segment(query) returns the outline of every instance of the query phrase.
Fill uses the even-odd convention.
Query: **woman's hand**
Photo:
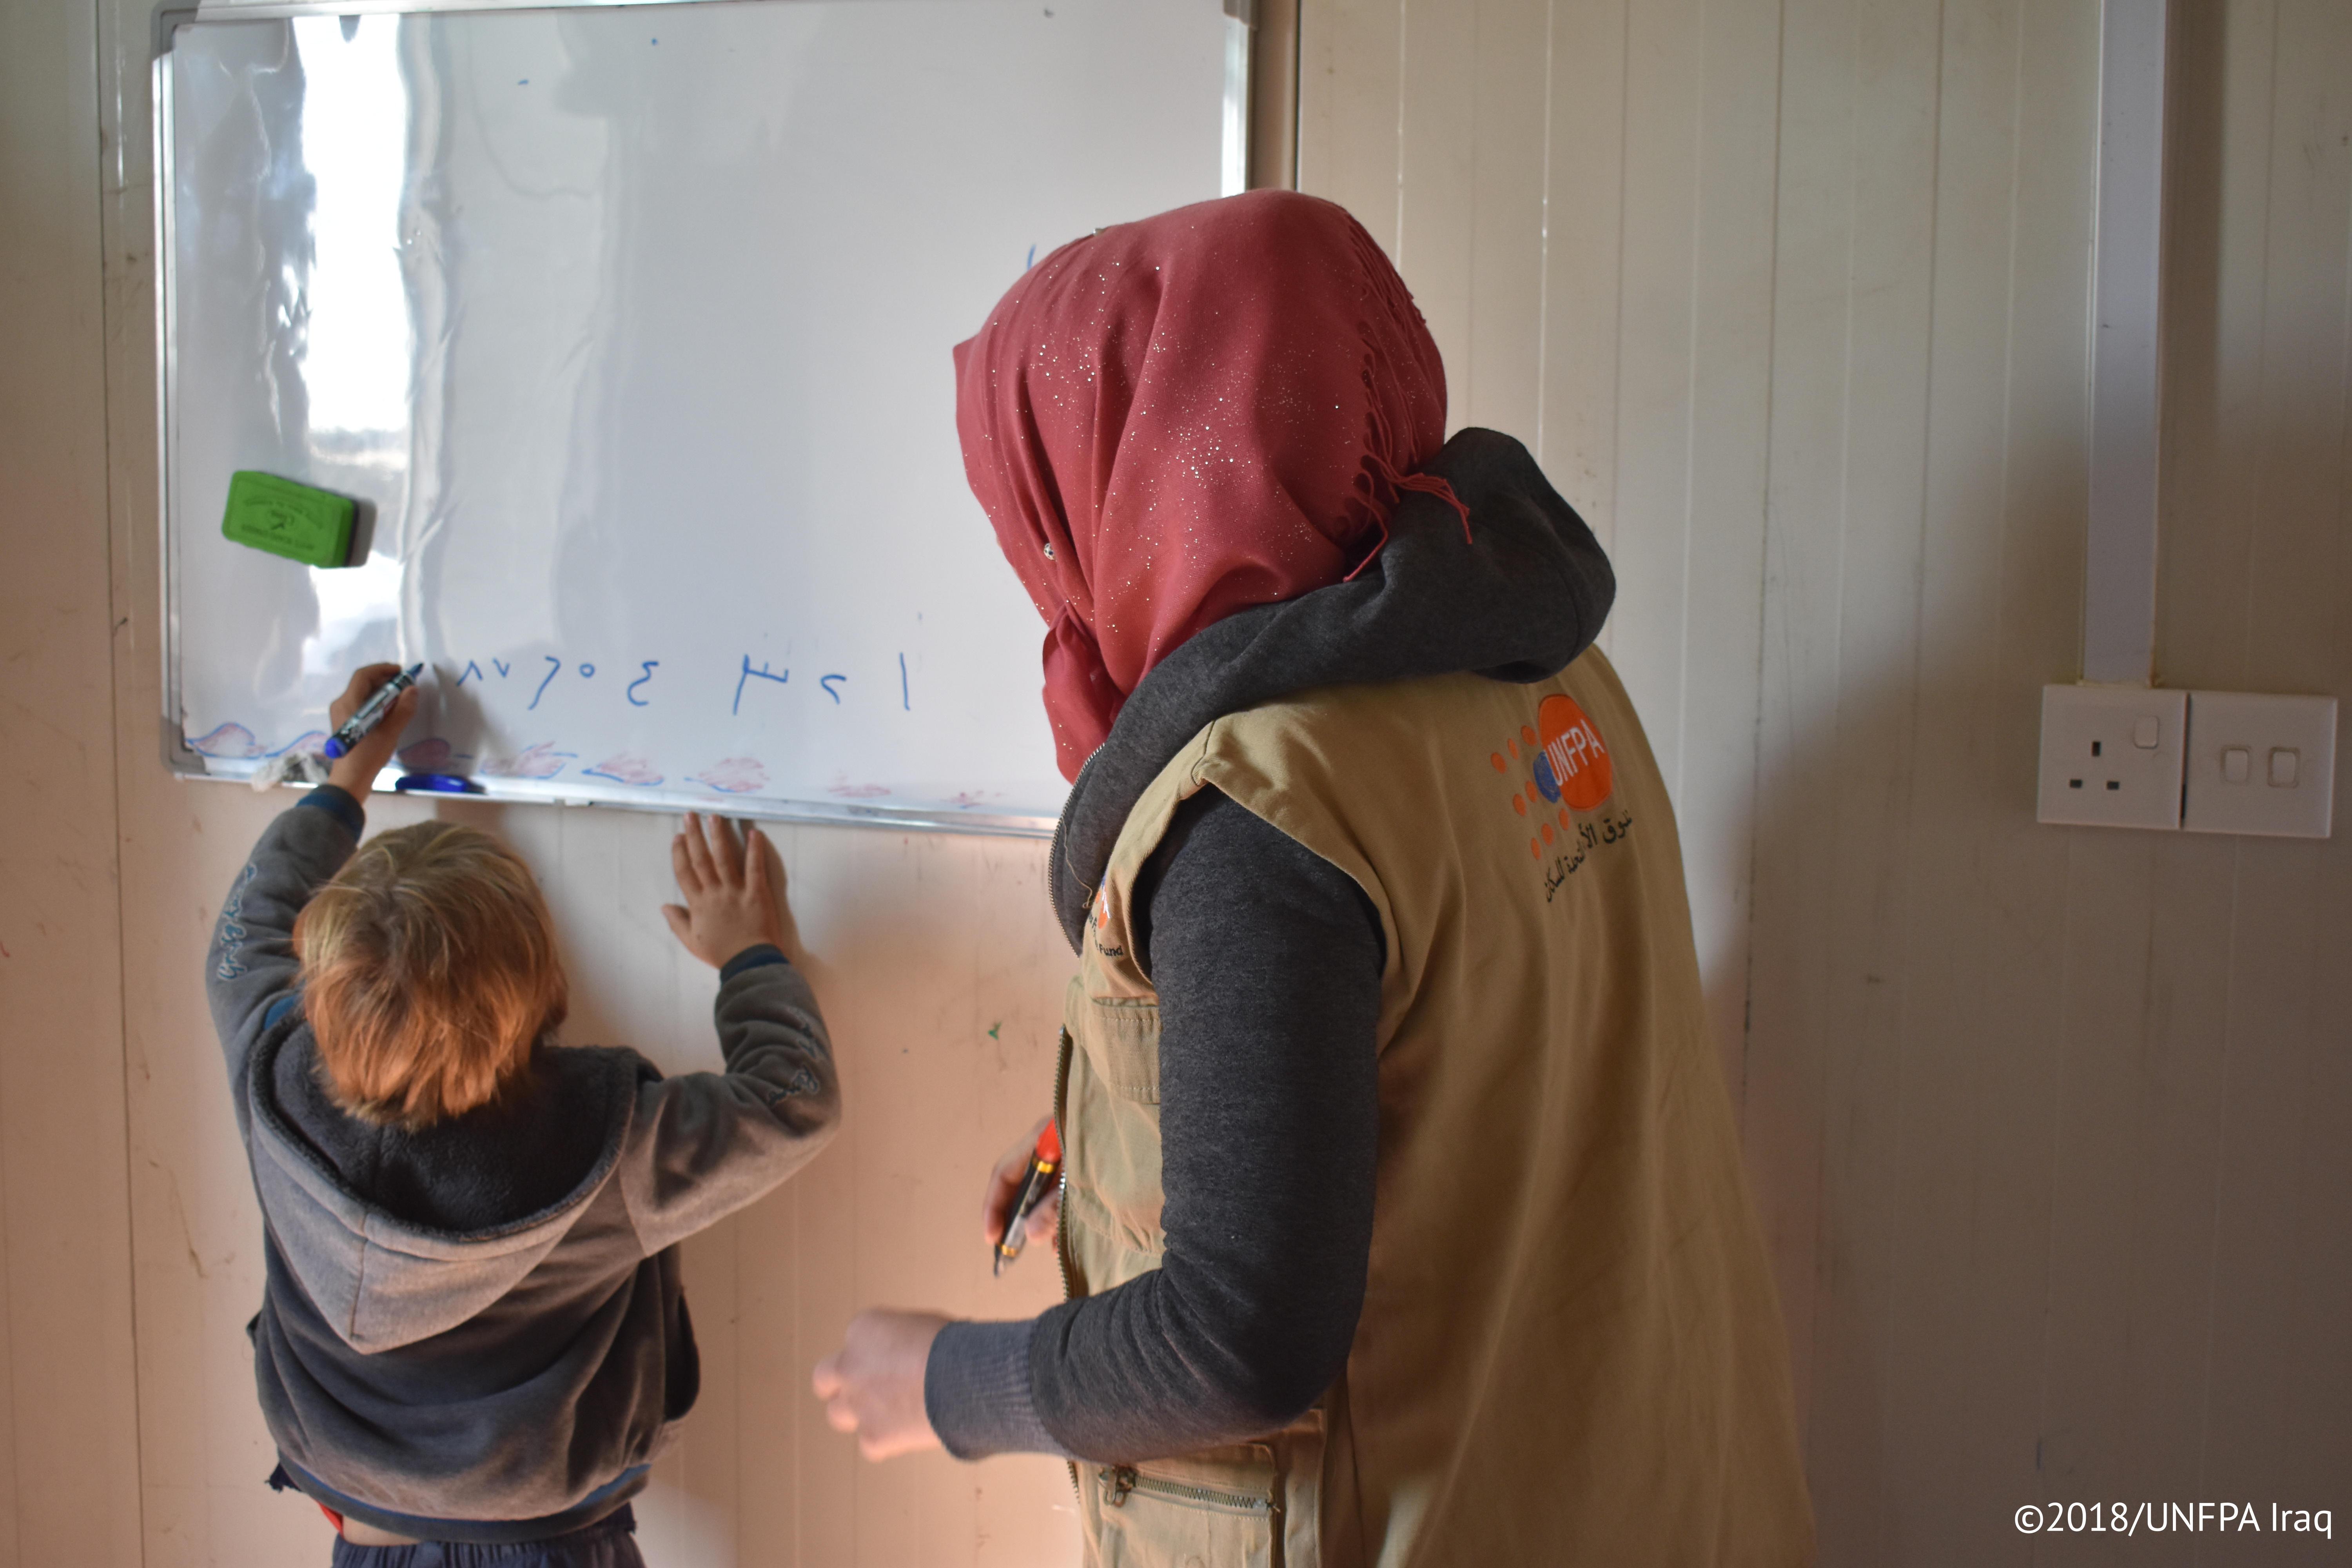
[[[413,719],[421,698],[418,689],[413,686],[400,695],[382,720],[341,757],[331,761],[328,781],[363,802],[378,774],[390,763],[403,731]],[[399,674],[402,667],[392,662],[363,666],[353,673],[343,693],[331,703],[329,712],[331,731],[341,728],[384,683]]]
[[[673,868],[685,905],[665,905],[662,910],[673,932],[690,953],[717,969],[744,951],[761,944],[782,946],[782,873],[769,841],[756,826],[747,827],[740,844],[732,825],[721,817],[689,813],[673,842]]]
[[[817,1364],[812,1377],[813,1391],[825,1403],[827,1422],[837,1431],[856,1433],[862,1456],[877,1461],[941,1446],[925,1410],[924,1387],[929,1352],[939,1332],[950,1320],[935,1313],[875,1309],[862,1312],[849,1323],[842,1348]]]
[[[985,1238],[992,1247],[998,1244],[1004,1234],[1010,1212],[1026,1175],[1029,1162],[1038,1139],[1052,1121],[1050,1116],[1042,1119],[994,1165],[983,1197],[982,1216]],[[1057,1179],[1029,1215],[1024,1227],[1028,1244],[1041,1243],[1053,1236],[1057,1224],[1062,1185]]]

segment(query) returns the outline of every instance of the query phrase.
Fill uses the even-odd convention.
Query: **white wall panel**
[[[0,11],[0,741],[10,762],[0,785],[0,1568],[137,1563],[136,1437],[123,1116],[123,1013],[110,669],[111,625],[104,521],[107,479],[94,21],[87,7],[22,5]]]
[[[1519,28],[1549,36],[1538,409],[1515,426],[1612,550],[1622,591],[1606,642],[1641,707],[1678,805],[1708,997],[1734,1082],[1789,1320],[1826,1563],[2023,1563],[2057,1549],[2017,1534],[2009,1510],[2038,1498],[2316,1495],[2352,1454],[2344,1321],[2352,1291],[2352,1155],[2337,1136],[2352,1089],[2352,872],[2343,848],[2045,828],[2032,821],[2038,686],[2075,676],[2080,651],[2098,9],[2090,0],[1523,0]],[[2347,415],[2352,218],[2352,11],[2326,0],[2178,6],[2159,659],[2171,685],[2343,692],[2352,673]],[[1302,183],[1362,215],[1433,311],[1461,418],[1500,422],[1485,331],[1522,285],[1476,247],[1416,229],[1410,215],[1474,197],[1472,237],[1511,234],[1509,166],[1528,72],[1479,66],[1468,149],[1452,122],[1413,145],[1427,106],[1459,100],[1463,46],[1509,26],[1491,5],[1306,4]],[[2133,1542],[2131,1562],[2287,1561],[2277,1542]],[[2081,1560],[2125,1560],[2112,1542],[2081,1542]],[[1360,131],[1396,125],[1396,156]]]

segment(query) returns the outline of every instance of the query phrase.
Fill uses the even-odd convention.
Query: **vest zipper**
[[[1065,1152],[1057,1179],[1058,1204],[1055,1247],[1066,1302],[1074,1295],[1074,1281],[1065,1238],[1065,1226],[1061,1216],[1066,1215],[1069,1168],[1065,1118],[1067,1081],[1074,1043],[1066,1027],[1061,1030],[1053,1101],[1053,1118],[1057,1138],[1062,1139]],[[1076,1462],[1071,1461],[1066,1464],[1075,1496],[1083,1500],[1082,1485]],[[1055,844],[1058,851],[1061,829],[1057,824]]]
[[[1055,1246],[1066,1302],[1075,1296],[1074,1276],[1065,1238],[1066,1226],[1059,1216],[1065,1215],[1070,1166],[1067,1152],[1066,1107],[1068,1075],[1075,1044],[1066,1027],[1061,1032],[1053,1106],[1053,1124],[1066,1152],[1057,1178],[1057,1215]]]
[[[1279,1506],[1268,1498],[1179,1483],[1144,1476],[1133,1467],[1119,1466],[1102,1468],[1097,1475],[1105,1489],[1107,1506],[1122,1508],[1129,1494],[1139,1492],[1275,1516],[1281,1512]]]

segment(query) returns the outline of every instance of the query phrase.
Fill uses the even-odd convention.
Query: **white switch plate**
[[[2327,838],[2331,834],[2336,701],[2334,698],[2196,691],[2189,693],[2189,737],[2183,827],[2192,831]],[[2231,751],[2245,752],[2245,783],[2230,782],[2224,761]],[[2273,784],[2274,774],[2293,776],[2293,784]]]
[[[2052,685],[2043,688],[2037,820],[2053,824],[2175,829],[2180,827],[2187,692],[2129,687]],[[2155,745],[2143,747],[2149,720],[2154,720]]]

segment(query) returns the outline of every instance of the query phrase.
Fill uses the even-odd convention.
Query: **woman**
[[[1072,243],[1028,271],[956,359],[967,474],[1045,620],[1045,700],[1072,792],[1051,857],[1052,897],[1082,964],[1069,990],[1055,1110],[1068,1163],[1056,1241],[1072,1299],[1031,1322],[952,1324],[929,1313],[866,1312],[814,1380],[832,1419],[875,1458],[939,1443],[959,1457],[1038,1450],[1073,1459],[1091,1559],[1106,1563],[1802,1563],[1811,1548],[1781,1330],[1703,1009],[1671,810],[1633,709],[1593,639],[1614,592],[1602,552],[1516,440],[1474,428],[1445,441],[1442,363],[1402,282],[1364,230],[1331,204],[1271,191],[1197,205]],[[1012,1162],[991,1185],[984,1223],[1002,1233]]]

